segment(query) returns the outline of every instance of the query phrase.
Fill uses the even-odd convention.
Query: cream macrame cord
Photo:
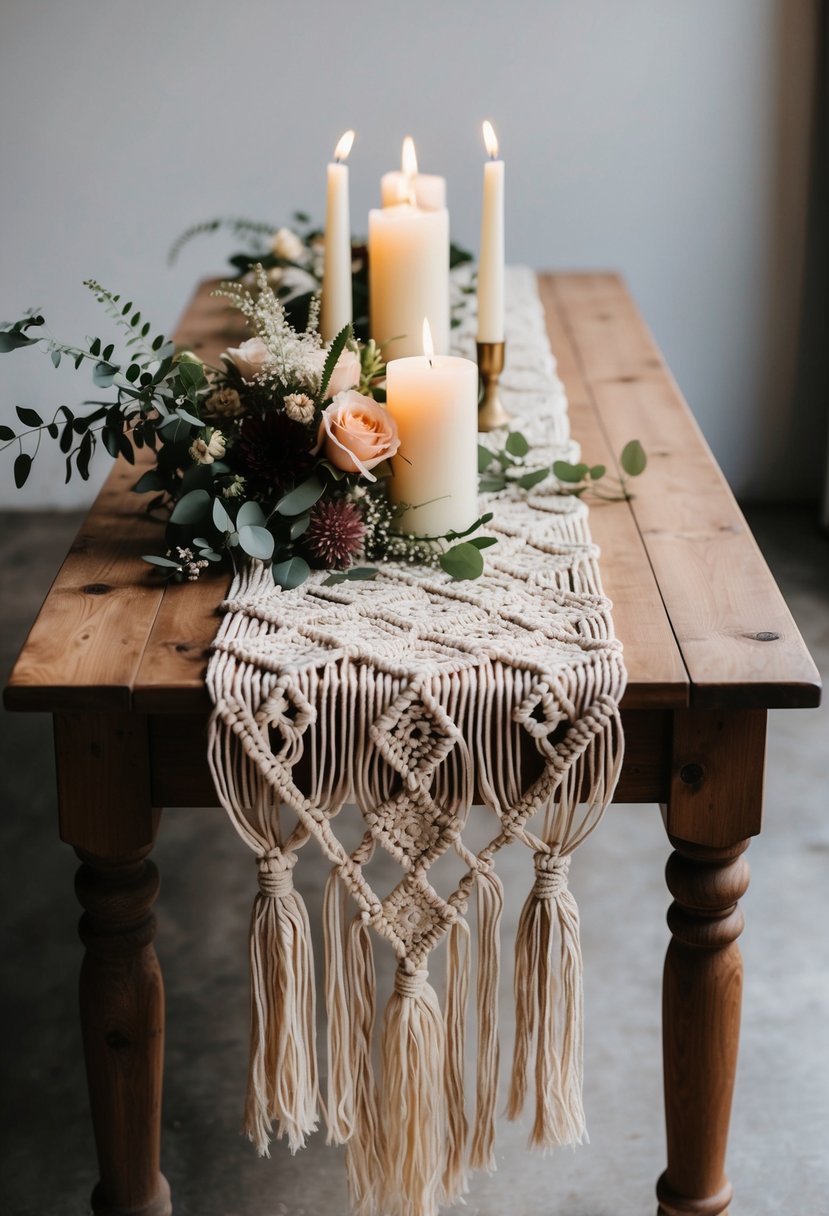
[[[568,885],[569,857],[598,823],[615,787],[624,753],[619,707],[626,676],[589,533],[587,506],[543,483],[529,494],[514,487],[485,499],[497,545],[487,551],[487,570],[477,582],[454,583],[435,570],[385,565],[373,581],[323,586],[319,576],[291,593],[275,589],[267,570],[253,567],[236,576],[206,677],[214,706],[208,757],[221,802],[257,861],[259,885],[250,922],[251,1048],[244,1130],[263,1155],[274,1133],[298,1149],[324,1116],[329,1143],[345,1144],[352,1207],[362,1216],[428,1216],[464,1195],[469,1168],[493,1170],[500,1053],[497,1002],[503,893],[496,869],[499,852],[511,843],[532,851],[536,876],[518,923],[514,975],[516,1029],[506,1113],[517,1119],[530,1096],[535,1110],[529,1142],[543,1150],[584,1140],[582,973],[578,911]],[[508,362],[503,385],[505,404],[532,445],[534,465],[577,457],[532,272],[508,269]],[[292,880],[300,851],[317,846],[331,865],[323,906],[327,1087],[321,1094],[317,1059],[314,970],[307,910]],[[373,937],[387,941],[398,959],[394,985],[380,1028],[379,1076],[371,1056],[377,1021]],[[463,830],[476,797],[494,814],[494,835],[482,849],[468,848]],[[367,871],[377,848],[401,867],[400,881],[385,895],[374,891]],[[347,802],[356,802],[365,831],[357,848],[349,851],[336,835],[336,817]],[[464,1056],[466,1017],[472,1001],[478,1018],[474,1097],[465,1095]],[[444,937],[447,947],[444,1009],[429,981],[429,955]],[[464,870],[451,893],[439,894],[430,871],[453,854]],[[474,318],[467,315],[456,339],[461,354],[474,344]],[[473,898],[478,911],[475,950],[465,916]]]

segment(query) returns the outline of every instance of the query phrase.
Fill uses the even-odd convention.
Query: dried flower
[[[325,457],[333,464],[346,472],[359,473],[370,481],[377,479],[369,470],[397,452],[400,443],[395,421],[388,411],[372,399],[353,390],[338,394],[324,411],[321,418],[318,443],[323,449]]]
[[[315,401],[305,393],[291,393],[284,398],[284,405],[285,411],[289,418],[296,422],[308,425],[313,421],[315,410]]]
[[[194,462],[204,465],[212,464],[216,459],[220,459],[225,455],[226,447],[226,439],[220,430],[208,430],[200,437],[195,439],[189,450],[190,455]],[[207,438],[202,437],[206,434]]]
[[[365,536],[365,527],[360,510],[355,504],[343,498],[320,501],[312,510],[310,523],[305,537],[308,548],[313,555],[324,563],[326,568],[344,569],[350,566],[352,559],[361,549]]]
[[[234,462],[247,480],[247,490],[254,498],[259,492],[267,496],[284,493],[306,477],[313,466],[314,458],[309,450],[309,434],[306,427],[290,419],[284,411],[272,411],[260,416],[250,415],[243,420],[238,438],[234,446]]]
[[[205,402],[205,409],[211,416],[233,418],[240,416],[244,409],[239,394],[235,388],[225,386],[213,392]]]

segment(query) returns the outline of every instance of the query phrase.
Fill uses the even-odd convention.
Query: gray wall
[[[108,0],[5,0],[0,27],[0,154],[1,178],[0,317],[12,318],[28,303],[45,308],[54,334],[64,337],[98,332],[103,321],[80,281],[91,276],[135,299],[158,326],[172,327],[196,276],[221,269],[231,243],[214,238],[190,246],[172,271],[164,262],[169,242],[190,223],[224,213],[280,221],[298,207],[322,214],[325,164],[342,129],[353,125],[359,134],[351,160],[353,226],[362,230],[383,169],[395,166],[403,133],[416,136],[423,169],[448,175],[453,233],[463,244],[476,245],[481,169],[480,120],[492,116],[502,143],[508,174],[508,258],[541,267],[612,267],[622,269],[733,487],[745,496],[818,494],[823,420],[797,411],[793,388],[803,247],[815,5],[811,0],[466,0],[241,1],[235,4]],[[16,404],[76,403],[88,392],[85,381],[24,350],[0,359],[0,418]],[[91,497],[91,486],[63,486],[62,459],[42,451],[25,496],[15,494],[5,456],[0,503],[79,504]]]

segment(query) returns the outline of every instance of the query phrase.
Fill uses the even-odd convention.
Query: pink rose
[[[330,378],[326,392],[327,396],[333,398],[338,394],[357,387],[361,377],[361,365],[359,355],[350,350],[346,349],[340,355]]]
[[[332,464],[346,472],[358,472],[371,481],[376,481],[376,477],[368,471],[384,460],[396,454],[400,443],[395,422],[386,409],[372,399],[352,389],[338,393],[324,411],[321,418],[318,442],[325,456]]]
[[[239,348],[230,348],[224,352],[223,357],[232,362],[246,382],[250,382],[273,362],[272,356],[268,348],[260,338],[255,337],[242,341]]]

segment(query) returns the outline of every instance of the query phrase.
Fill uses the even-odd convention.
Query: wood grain
[[[637,488],[631,506],[692,683],[691,704],[697,706],[789,707],[818,705],[821,681],[812,659],[725,480],[629,294],[617,275],[555,275],[555,290],[587,384],[614,453],[630,438],[639,438],[649,455],[651,465]]]

